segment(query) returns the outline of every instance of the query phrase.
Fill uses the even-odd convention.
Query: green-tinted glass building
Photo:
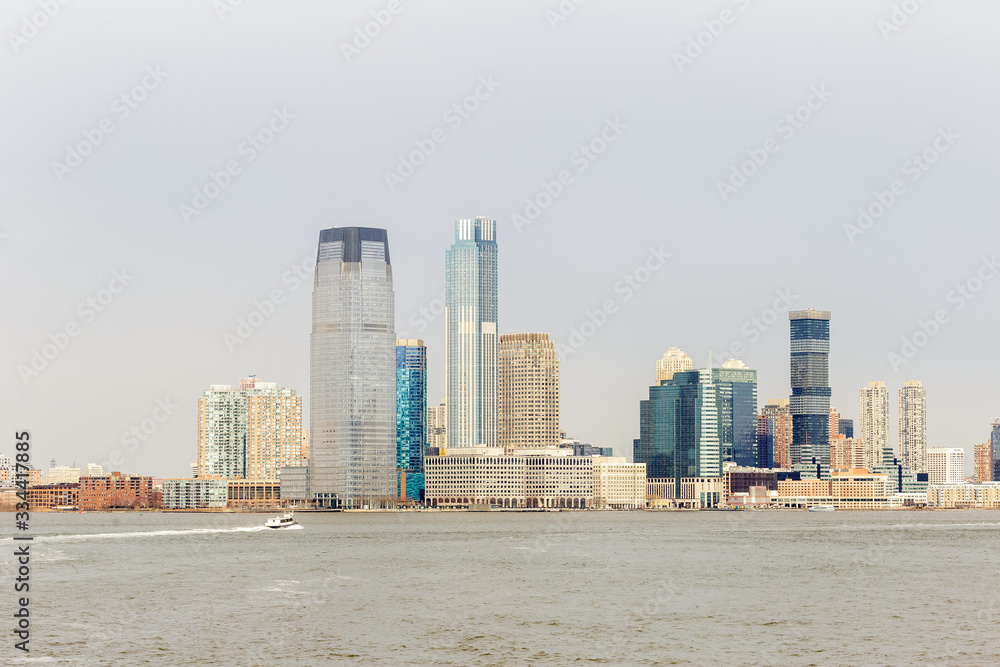
[[[423,448],[426,440],[427,386],[427,363],[426,348],[420,339],[402,339],[397,341],[396,350],[396,427],[397,459],[397,492],[401,498],[420,501],[424,487]]]

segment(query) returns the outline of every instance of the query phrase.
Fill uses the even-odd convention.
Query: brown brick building
[[[137,508],[148,506],[153,485],[152,477],[124,475],[119,472],[113,472],[109,475],[88,477],[81,477],[79,485],[79,506],[81,510],[104,510],[114,508]]]
[[[58,484],[31,486],[27,490],[27,499],[30,509],[46,509],[61,506],[78,507],[80,487],[79,483],[62,483]]]

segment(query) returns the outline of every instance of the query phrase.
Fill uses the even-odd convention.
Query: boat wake
[[[35,542],[67,542],[125,538],[173,536],[214,534],[225,533],[258,532],[268,530],[265,526],[253,526],[249,527],[219,528],[198,528],[178,530],[140,531],[133,532],[78,534],[42,536],[35,537]],[[12,539],[8,537],[5,541]]]

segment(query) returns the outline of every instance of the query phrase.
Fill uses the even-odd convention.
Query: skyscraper
[[[675,372],[690,370],[694,367],[691,358],[678,348],[671,346],[665,353],[661,359],[657,360],[656,385],[671,378]]]
[[[246,441],[247,479],[273,480],[278,478],[282,467],[301,465],[301,445],[302,397],[293,389],[279,388],[276,383],[258,381],[255,376],[241,379],[240,388],[247,401],[247,434]]]
[[[447,446],[447,435],[446,431],[447,417],[447,410],[446,399],[442,399],[441,404],[434,406],[429,406],[428,410],[427,429],[428,433],[427,438],[427,446],[433,448],[441,448]]]
[[[891,465],[893,461],[893,453],[889,439],[889,418],[888,391],[884,382],[878,381],[869,381],[868,387],[860,389],[860,439],[865,443],[866,455],[866,467],[872,471],[876,466]]]
[[[903,385],[898,391],[898,410],[899,456],[903,464],[913,472],[926,472],[926,451],[927,447],[926,432],[926,391],[920,381],[904,381]]]
[[[762,435],[759,431],[758,438],[763,438],[769,457],[765,456],[758,463],[758,467],[790,468],[792,464],[790,450],[793,434],[793,422],[789,399],[773,399],[768,401],[761,411],[761,419],[764,430]]]
[[[500,335],[499,352],[499,407],[498,444],[506,450],[555,446],[560,444],[560,366],[555,346],[546,333],[523,333]]]
[[[421,500],[424,479],[423,468],[423,452],[427,436],[426,420],[427,410],[427,363],[426,348],[421,339],[399,339],[396,343],[396,449],[399,497],[411,500]]]
[[[830,407],[829,436],[831,439],[840,433],[839,424],[840,415],[836,407]]]
[[[831,391],[829,384],[829,373],[830,311],[807,310],[789,311],[790,325],[790,369],[792,393],[790,399],[793,428],[793,435],[790,454],[792,465],[811,464],[814,457],[818,463],[829,465],[829,415]]]
[[[965,477],[964,460],[964,448],[928,448],[926,460],[927,464],[928,482],[932,484],[958,484],[964,482]]]
[[[996,419],[992,424],[990,439],[990,444],[992,452],[993,478],[994,481],[1000,481],[1000,419]]]
[[[214,476],[225,478],[247,478],[246,442],[248,417],[246,397],[243,392],[233,389],[231,385],[211,385],[198,401],[198,470],[197,477]]]
[[[982,443],[976,443],[974,446],[974,482],[979,483],[993,481],[993,455],[991,443],[989,441]]]
[[[647,476],[651,478],[674,478],[676,498],[680,498],[681,477],[721,476],[721,466],[719,454],[718,419],[716,404],[716,388],[713,382],[711,369],[675,372],[671,379],[649,388],[649,399],[640,402],[640,438],[634,442],[634,462],[647,464]]]
[[[299,498],[301,493],[321,506],[351,508],[392,504],[396,494],[396,387],[393,277],[386,230],[361,227],[333,227],[320,232],[312,302],[312,332],[310,340],[310,465],[304,476],[297,475],[287,493],[283,472],[282,498]]]
[[[497,447],[498,386],[497,287],[497,248],[495,219],[478,218],[457,220],[455,242],[446,252],[446,364],[447,434],[449,448],[478,446]]]
[[[718,434],[720,450],[720,460],[734,462],[738,465],[752,467],[758,465],[756,422],[757,408],[757,371],[746,367],[744,363],[737,359],[731,359],[724,362],[722,368],[712,369],[712,380],[717,392],[716,404],[718,417]]]
[[[842,417],[838,417],[839,427],[839,434],[841,434],[848,438],[854,438],[854,419],[846,419]]]

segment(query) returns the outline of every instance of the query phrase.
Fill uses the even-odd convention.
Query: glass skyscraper
[[[497,248],[495,219],[479,218],[457,220],[455,242],[446,252],[446,390],[448,447],[497,446],[498,385],[497,286]]]
[[[675,497],[680,498],[681,477],[721,476],[716,398],[717,392],[711,369],[676,372],[662,384],[649,387],[649,399],[640,402],[640,438],[634,442],[633,458],[636,463],[647,463],[647,478],[673,478],[675,486]]]
[[[723,367],[711,370],[717,394],[718,432],[721,461],[731,461],[740,466],[752,467],[758,465],[757,438],[757,371],[748,368],[739,360],[732,359],[724,362]]]
[[[335,227],[321,231],[314,277],[312,334],[310,340],[310,463],[306,480],[307,497],[326,507],[352,508],[393,504],[396,494],[396,387],[393,277],[386,230],[361,227]]]
[[[830,466],[829,438],[830,400],[829,371],[830,312],[808,309],[789,312],[791,346],[790,364],[792,393],[790,399],[793,432],[790,453],[792,465],[812,464],[815,457],[817,463]]]
[[[401,498],[420,501],[423,488],[423,451],[427,434],[426,420],[427,410],[427,363],[426,348],[420,339],[399,339],[396,345],[396,442],[397,492]]]

